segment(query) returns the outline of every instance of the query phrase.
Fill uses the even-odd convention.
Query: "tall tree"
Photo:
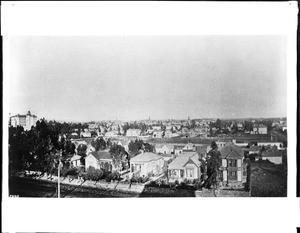
[[[211,144],[211,148],[212,148],[209,152],[207,158],[207,177],[208,177],[205,184],[208,188],[211,188],[213,186],[217,186],[219,181],[220,169],[219,171],[221,164],[221,155],[215,142],[213,141]]]
[[[128,163],[128,156],[123,146],[117,145],[115,142],[111,147],[109,151],[110,154],[112,155],[114,167],[119,171],[121,171],[127,167]]]
[[[99,137],[97,138],[91,142],[91,144],[95,149],[97,151],[101,150],[105,150],[107,146],[106,141],[102,138],[104,137]]]

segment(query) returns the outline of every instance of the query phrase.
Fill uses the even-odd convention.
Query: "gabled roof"
[[[168,165],[168,169],[182,169],[187,165],[185,164],[191,163],[195,164],[198,168],[200,163],[199,163],[194,159],[187,156],[179,156],[177,157]]]
[[[221,157],[224,158],[243,158],[243,150],[240,148],[236,146],[230,145],[229,146],[225,146],[220,149]]]
[[[163,148],[165,146],[169,149],[171,150],[175,148],[174,147],[172,144],[157,144],[156,143],[155,148]]]
[[[199,154],[195,151],[183,151],[182,153],[177,156],[180,157],[191,157]]]
[[[155,161],[159,159],[163,158],[163,157],[154,153],[148,152],[139,154],[136,156],[130,159],[130,162],[146,162]]]
[[[97,160],[106,159],[112,159],[112,157],[108,151],[101,150],[99,151],[95,151],[90,153],[90,155],[94,156]]]

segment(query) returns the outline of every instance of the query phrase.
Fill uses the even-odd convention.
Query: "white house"
[[[183,153],[177,156],[168,166],[168,178],[169,182],[173,182],[178,181],[179,183],[185,180],[193,180],[200,179],[201,175],[201,171],[200,169],[201,163],[198,158],[198,154],[197,153],[189,152],[183,152]]]
[[[174,148],[174,154],[177,155],[181,154],[183,151],[184,145],[175,145]]]
[[[174,146],[171,144],[156,144],[155,147],[155,151],[158,155],[159,153],[163,154],[172,154],[174,151]]]
[[[166,130],[164,136],[164,138],[172,138],[173,136],[173,134],[171,130]]]
[[[80,156],[76,154],[73,156],[72,155],[70,162],[71,160],[71,164],[75,167],[77,167],[81,166],[81,161],[80,163],[81,156]]]
[[[249,150],[249,154],[257,154],[261,152],[262,147],[260,146],[250,146]]]
[[[131,137],[136,137],[140,136],[141,132],[141,130],[139,129],[128,129],[126,133],[126,136]]]
[[[162,138],[164,133],[164,131],[156,130],[154,130],[153,133],[153,138]]]
[[[163,157],[154,153],[148,152],[144,153],[142,153],[130,159],[130,171],[131,175],[134,174],[138,176],[142,176],[157,175],[161,174],[163,171],[164,161]]]
[[[161,130],[161,126],[152,126],[152,129],[155,130],[160,131]]]
[[[109,138],[112,137],[117,137],[118,135],[118,131],[112,130],[113,131],[109,131],[105,133],[105,137]]]
[[[244,147],[248,145],[248,142],[240,141],[235,140],[237,139],[233,139],[232,141],[234,145],[242,147]]]
[[[189,143],[183,147],[183,151],[184,151],[187,150],[185,151],[195,150],[195,145],[191,143]]]
[[[93,152],[89,154],[89,155],[85,157],[85,167],[87,170],[90,166],[95,168],[98,169],[103,169],[107,171],[111,171],[115,170],[113,164],[112,157],[108,151],[96,151],[98,152]]]
[[[252,129],[251,134],[267,134],[267,126],[266,126],[262,124],[258,124],[260,125],[254,125],[253,127],[253,131]]]
[[[270,147],[276,146],[278,150],[280,150],[284,149],[283,144],[284,143],[278,142],[258,142],[257,145],[260,146],[266,146],[264,147],[268,146],[272,146]]]
[[[89,131],[85,131],[87,132],[81,132],[80,136],[81,134],[81,137],[87,138],[91,137],[91,132]]]

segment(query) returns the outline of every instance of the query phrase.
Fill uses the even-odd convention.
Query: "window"
[[[182,179],[184,175],[184,171],[182,170],[180,170],[180,176]]]
[[[229,171],[228,175],[229,177],[227,178],[232,179],[237,179],[237,175],[236,171]]]
[[[193,178],[194,176],[194,170],[192,169],[188,169],[186,170],[187,174],[187,178]]]
[[[228,162],[228,167],[236,167],[237,165],[237,161],[234,159],[229,159]]]

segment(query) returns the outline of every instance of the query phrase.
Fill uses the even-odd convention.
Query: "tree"
[[[215,123],[215,127],[219,130],[223,129],[222,128],[222,124],[221,120],[217,119],[217,121]]]
[[[135,141],[131,141],[128,146],[130,154],[133,156],[137,155],[142,148],[143,150],[143,142],[142,140],[138,140],[136,139]]]
[[[87,178],[86,176],[86,178],[94,181],[98,181],[102,178],[104,173],[103,171],[99,169],[95,169],[95,168],[90,166],[87,170],[86,173]]]
[[[115,142],[111,147],[109,151],[109,152],[112,156],[113,163],[115,168],[120,171],[121,171],[125,168],[128,163],[128,157],[126,152],[123,146],[117,145]]]
[[[145,144],[144,142],[144,148],[145,152],[154,152],[154,146],[146,142]]]
[[[77,154],[81,156],[85,156],[86,155],[87,145],[83,144],[80,144],[77,148]]]
[[[253,123],[250,121],[245,121],[244,124],[244,130],[247,131],[252,131],[253,129]]]
[[[101,150],[105,150],[107,146],[106,141],[102,138],[104,137],[101,137],[97,138],[91,142],[91,144],[95,149],[97,151]]]
[[[207,163],[207,177],[208,177],[205,184],[208,188],[211,188],[213,186],[217,186],[219,181],[220,170],[221,160],[221,155],[215,142],[212,142],[211,145],[211,149],[208,154]]]

